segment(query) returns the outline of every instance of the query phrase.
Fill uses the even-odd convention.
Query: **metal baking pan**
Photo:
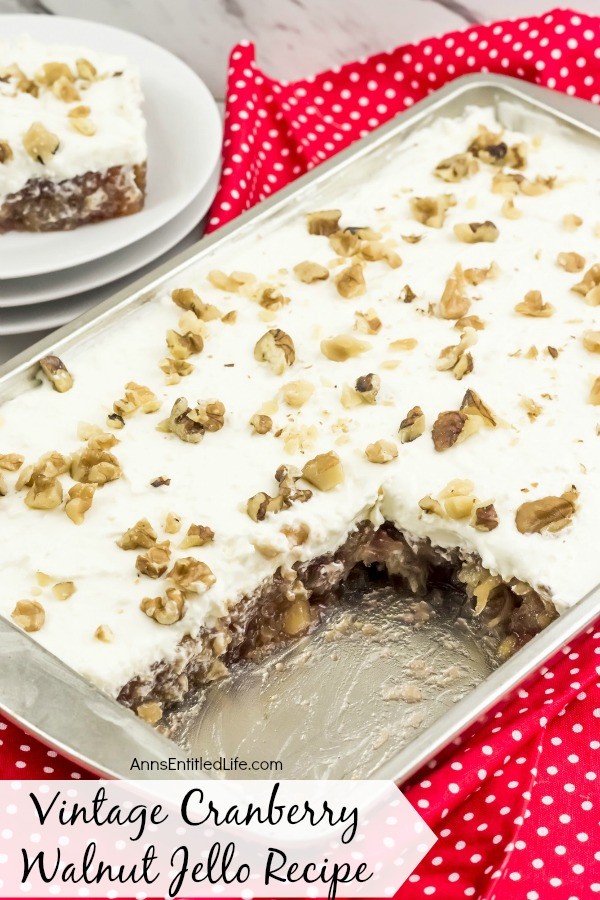
[[[600,586],[498,668],[478,635],[459,613],[456,598],[446,597],[432,617],[423,616],[423,608],[412,599],[375,584],[335,610],[316,632],[261,664],[244,664],[228,679],[211,686],[204,694],[185,704],[171,721],[170,738],[155,732],[55,658],[9,622],[0,618],[0,710],[27,730],[95,773],[116,777],[151,777],[155,773],[130,770],[133,757],[162,762],[192,756],[282,760],[283,770],[257,773],[260,777],[386,777],[401,783],[536,671],[539,666],[592,622],[600,610]],[[519,128],[561,127],[571,130],[575,139],[600,144],[600,112],[596,107],[507,77],[477,74],[458,79],[217,232],[0,368],[0,402],[33,387],[39,357],[51,352],[59,355],[152,298],[166,283],[195,266],[217,246],[232,244],[254,230],[292,215],[300,203],[318,205],[332,187],[350,186],[398,149],[408,134],[438,116],[457,116],[469,105],[496,105],[500,118],[517,115]],[[167,769],[161,777],[191,777]],[[410,619],[428,619],[417,626]]]

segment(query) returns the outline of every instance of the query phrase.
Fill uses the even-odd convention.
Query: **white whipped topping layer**
[[[336,549],[359,520],[386,518],[414,536],[480,556],[492,573],[520,578],[552,597],[559,611],[575,603],[600,581],[600,563],[596,548],[600,485],[598,408],[587,403],[591,382],[600,372],[600,357],[583,349],[582,332],[599,327],[600,310],[569,289],[582,278],[556,266],[557,253],[574,250],[586,258],[586,269],[599,259],[600,239],[594,234],[600,189],[595,152],[570,137],[549,131],[531,145],[526,175],[557,176],[562,186],[540,196],[515,198],[523,217],[509,220],[500,215],[505,198],[489,191],[496,169],[483,165],[474,177],[448,185],[431,174],[440,159],[466,149],[480,122],[497,128],[492,109],[476,109],[457,120],[442,120],[411,135],[387,161],[376,160],[368,181],[352,185],[340,179],[301,211],[223,249],[171,285],[192,288],[223,312],[237,310],[237,323],[210,322],[203,353],[193,358],[195,373],[168,387],[157,363],[166,354],[165,333],[182,315],[166,291],[63,357],[76,382],[68,393],[58,394],[46,383],[5,404],[0,411],[0,453],[19,452],[31,463],[49,449],[69,453],[80,447],[76,428],[81,421],[102,426],[130,380],[149,386],[163,400],[160,413],[129,417],[114,449],[124,477],[99,489],[83,525],[76,527],[61,510],[32,511],[12,488],[0,501],[2,586],[0,611],[8,617],[18,599],[38,599],[47,619],[34,638],[113,696],[133,676],[146,674],[155,662],[177,658],[179,639],[209,625],[280,567]],[[332,280],[304,285],[293,275],[293,266],[306,259],[328,265],[335,256],[326,237],[308,235],[303,212],[336,206],[342,210],[342,226],[367,225],[397,240],[403,266],[391,270],[384,261],[366,264],[367,294],[349,301],[340,297]],[[149,519],[161,539],[172,539],[173,559],[190,555],[207,562],[217,578],[214,587],[190,601],[185,618],[173,626],[161,626],[139,611],[141,598],[163,594],[167,582],[137,575],[135,551],[122,551],[114,542],[142,516]],[[435,367],[441,349],[460,340],[453,323],[426,314],[458,261],[466,268],[487,266],[494,260],[500,274],[467,291],[473,299],[470,311],[486,322],[472,349],[475,370],[461,381]],[[245,513],[246,500],[260,490],[276,494],[275,471],[282,462],[300,466],[317,452],[337,451],[346,473],[343,484],[256,524]],[[477,498],[494,503],[500,524],[492,533],[477,531],[465,521],[441,519],[420,510],[418,500],[458,478],[473,481]],[[440,411],[457,409],[467,388],[475,389],[505,425],[483,430],[445,452],[435,452],[430,430]],[[191,403],[216,397],[227,406],[225,426],[194,446],[155,429],[182,394]],[[520,534],[515,527],[515,511],[523,501],[561,493],[574,484],[580,495],[572,525],[557,534]],[[210,269],[248,271],[280,288],[292,300],[267,323],[255,301],[215,289],[205,277]],[[297,361],[280,378],[253,358],[254,345],[267,329],[278,326],[293,338]],[[410,215],[409,198],[452,192],[457,200],[440,231],[422,226]],[[379,373],[382,385],[377,404],[346,410],[340,403],[342,386],[369,372]],[[372,345],[363,355],[338,364],[321,355],[320,340],[342,333],[352,334]],[[497,243],[463,244],[454,237],[453,224],[490,219],[501,231]],[[318,427],[312,448],[288,455],[276,431],[290,424]],[[415,404],[423,408],[428,428],[414,443],[401,445],[397,436],[400,421]],[[552,318],[524,318],[513,307],[535,288],[556,308]],[[300,410],[290,409],[281,398],[281,385],[302,378],[315,386],[313,398]],[[271,399],[280,398],[273,433],[257,436],[248,425],[249,418]],[[381,438],[397,442],[399,458],[386,465],[371,464],[363,453],[368,444]],[[216,535],[213,544],[184,551],[177,547],[191,523],[211,526]],[[73,580],[77,592],[64,602],[37,586],[35,573],[40,570],[58,581]],[[374,307],[383,325],[377,336],[354,332],[355,313]],[[308,525],[308,541],[292,552],[281,527]],[[183,519],[180,535],[165,535],[162,526],[169,511]],[[390,342],[410,337],[419,342],[412,351],[391,351]],[[115,640],[107,645],[93,636],[99,624],[111,626]],[[563,215],[579,214],[584,222],[574,233],[564,229]],[[533,422],[520,402],[531,397],[543,410]],[[407,282],[418,296],[412,303],[400,303],[397,296]],[[160,476],[171,478],[169,487],[151,488],[150,482]],[[424,234],[418,244],[403,243],[401,235]],[[532,344],[540,350],[537,360],[523,356]],[[532,138],[508,132],[508,143]],[[549,345],[559,350],[556,360],[543,350]],[[257,543],[274,553],[269,559],[255,547]],[[397,359],[395,370],[382,364]]]
[[[85,47],[45,45],[26,37],[14,41],[0,40],[0,69],[16,64],[28,78],[33,78],[46,62],[65,62],[76,74],[76,60],[83,57],[94,65],[100,78],[79,91],[81,99],[68,103],[61,100],[47,87],[40,88],[38,97],[15,90],[13,83],[0,81],[0,140],[7,141],[13,153],[13,158],[0,165],[0,203],[8,195],[20,191],[30,179],[46,179],[57,182],[91,172],[103,172],[113,166],[129,166],[144,163],[147,155],[144,119],[141,108],[143,97],[137,68],[121,56],[100,53]],[[39,122],[60,140],[58,151],[44,164],[32,158],[23,145],[23,137],[34,122]],[[96,133],[88,137],[76,131],[67,113],[81,104],[91,109],[89,118],[96,128]]]

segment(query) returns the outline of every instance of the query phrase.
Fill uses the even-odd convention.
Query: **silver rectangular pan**
[[[175,770],[176,763],[194,757],[240,756],[248,760],[280,759],[284,768],[275,777],[386,777],[401,783],[529,677],[545,661],[587,627],[600,612],[600,586],[498,668],[482,650],[480,638],[452,610],[451,602],[423,628],[407,626],[404,606],[382,588],[375,604],[368,593],[353,606],[352,628],[336,629],[345,635],[332,647],[326,633],[348,619],[348,609],[336,610],[318,631],[259,666],[246,666],[180,710],[171,723],[170,738],[157,733],[60,662],[7,620],[0,619],[0,709],[12,720],[91,771],[113,777],[151,777],[156,773],[130,769],[134,757],[172,765],[161,777],[184,777],[185,772]],[[291,216],[300,203],[317,203],[330,187],[365,179],[381,160],[393,154],[412,131],[440,116],[459,116],[468,105],[495,105],[502,116],[517,114],[519,129],[528,123],[571,129],[575,138],[600,146],[600,112],[595,106],[502,76],[474,75],[458,79],[176,258],[31,348],[0,369],[0,403],[33,387],[38,359],[50,352],[58,354],[93,336],[156,295],[164,285],[196,265],[219,245],[232,245],[251,231]],[[380,702],[382,685],[414,672],[415,660],[430,661],[419,702],[399,691],[394,703]],[[377,619],[377,641],[363,637],[361,622],[372,622]]]

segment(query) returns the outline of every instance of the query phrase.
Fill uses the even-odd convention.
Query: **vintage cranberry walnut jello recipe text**
[[[473,600],[476,611],[502,630],[501,653],[508,654],[597,584],[599,573],[593,550],[600,481],[597,459],[600,388],[600,279],[598,222],[589,213],[600,187],[585,144],[550,129],[526,135],[502,128],[491,109],[477,109],[421,129],[359,189],[329,187],[317,204],[214,254],[151,301],[60,358],[45,359],[43,384],[3,406],[0,433],[6,539],[0,548],[5,584],[1,610],[86,677],[154,723],[197,682],[222,676],[230,658],[310,629],[319,604],[358,563],[378,565],[419,593],[426,590],[428,572],[444,566]]]

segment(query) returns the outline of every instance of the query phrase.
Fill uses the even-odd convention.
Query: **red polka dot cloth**
[[[486,725],[452,745],[408,786],[406,794],[439,837],[438,842],[397,896],[402,900],[474,898],[478,900],[587,900],[600,894],[600,630],[590,629],[493,713]],[[452,79],[469,72],[490,71],[510,74],[600,104],[600,19],[558,9],[543,16],[476,27],[397,49],[291,85],[277,82],[260,72],[255,63],[253,46],[241,44],[232,51],[225,125],[224,162],[221,184],[210,215],[210,230],[218,227]],[[4,778],[81,778],[87,774],[0,718],[0,776]]]

